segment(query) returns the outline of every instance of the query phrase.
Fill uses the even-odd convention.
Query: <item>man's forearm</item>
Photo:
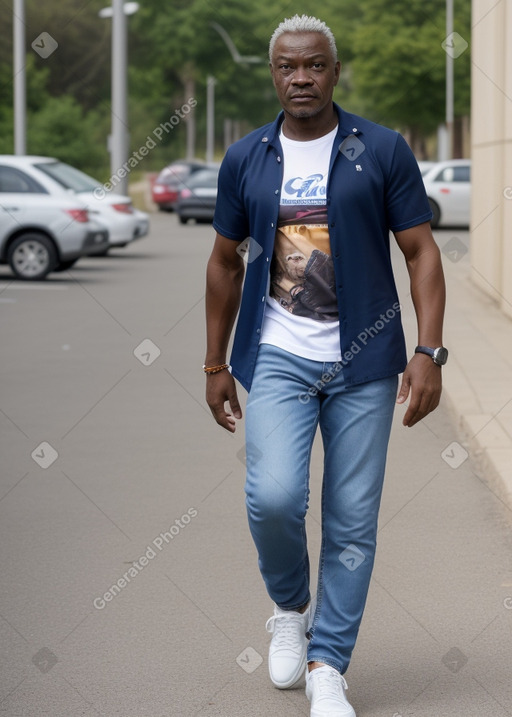
[[[443,345],[442,335],[445,301],[445,285],[440,252],[435,242],[429,225],[424,224],[396,234],[397,240],[405,256],[410,279],[411,294],[417,318],[418,332],[418,344],[436,348]],[[442,388],[442,380],[441,367],[435,364],[430,357],[423,354],[415,354],[405,368],[397,400],[402,405],[409,397],[409,404],[403,418],[403,425],[411,427],[420,421],[438,406]]]
[[[243,280],[243,266],[229,267],[212,257],[207,266],[206,309],[207,345],[205,365],[218,365],[226,362],[226,355],[230,337],[235,319],[240,305],[241,291]]]
[[[445,284],[440,253],[437,246],[432,246],[407,263],[411,286],[411,294],[417,318],[418,332],[418,343],[434,348],[442,345],[442,335],[446,293]]]

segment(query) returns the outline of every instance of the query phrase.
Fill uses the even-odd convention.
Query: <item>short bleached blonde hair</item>
[[[335,38],[332,32],[326,23],[312,16],[297,14],[291,18],[287,18],[281,22],[275,30],[271,37],[269,45],[269,59],[271,64],[275,44],[279,37],[286,33],[301,33],[310,32],[321,33],[327,38],[334,62],[338,61],[338,56]]]

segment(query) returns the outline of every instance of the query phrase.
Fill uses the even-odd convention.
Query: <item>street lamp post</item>
[[[453,134],[454,112],[454,59],[452,54],[448,52],[446,54],[446,145],[447,155],[444,159],[452,159],[453,155]],[[453,32],[453,0],[446,0],[446,38],[451,37]]]
[[[113,176],[126,161],[128,152],[127,84],[127,26],[123,0],[112,0],[113,15],[112,20],[112,85],[111,89],[112,97],[111,132],[111,170]],[[126,195],[128,190],[128,177],[123,176],[118,186],[118,193]]]
[[[25,50],[25,19],[24,0],[14,0],[13,11],[13,44],[14,48],[13,61],[14,96],[14,152],[17,156],[26,154],[26,82],[25,65],[26,61]]]
[[[121,194],[128,194],[128,179],[127,174],[121,177],[118,173],[128,159],[128,137],[127,86],[127,29],[126,16],[135,13],[139,7],[138,3],[134,2],[125,3],[121,0],[112,0],[112,7],[103,8],[98,15],[103,18],[112,17],[112,43],[111,134],[109,140],[111,175],[118,175],[120,180],[115,186],[114,191]]]
[[[209,163],[213,162],[214,156],[214,124],[215,126],[214,118],[215,114],[214,109],[215,87],[216,81],[214,77],[208,74],[207,81],[207,124],[206,161]]]
[[[214,98],[216,79],[212,76],[208,74],[207,81],[207,137],[206,158],[207,162],[212,162],[214,154]],[[234,62],[238,64],[257,64],[263,62],[263,59],[257,56],[242,56],[239,52],[230,36],[222,26],[215,22],[210,22],[211,25],[221,37],[229,50]]]

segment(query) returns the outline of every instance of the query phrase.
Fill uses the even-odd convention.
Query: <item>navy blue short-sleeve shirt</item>
[[[401,373],[407,362],[399,302],[391,265],[389,233],[407,229],[430,220],[432,216],[416,159],[406,142],[399,133],[347,112],[334,105],[339,117],[338,132],[333,145],[327,185],[327,207],[330,242],[336,280],[342,368],[347,385],[361,383]],[[250,391],[256,359],[268,288],[269,273],[278,218],[283,169],[283,158],[278,131],[285,115],[281,112],[275,121],[249,134],[229,148],[220,169],[217,202],[213,226],[219,234],[239,242],[250,238],[241,304],[230,361],[233,375]]]

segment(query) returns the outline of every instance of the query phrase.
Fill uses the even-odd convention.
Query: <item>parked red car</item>
[[[152,187],[152,197],[153,201],[161,211],[174,211],[176,207],[180,191],[185,185],[187,178],[197,171],[206,167],[205,163],[199,160],[193,161],[182,160],[171,163],[160,172]]]

